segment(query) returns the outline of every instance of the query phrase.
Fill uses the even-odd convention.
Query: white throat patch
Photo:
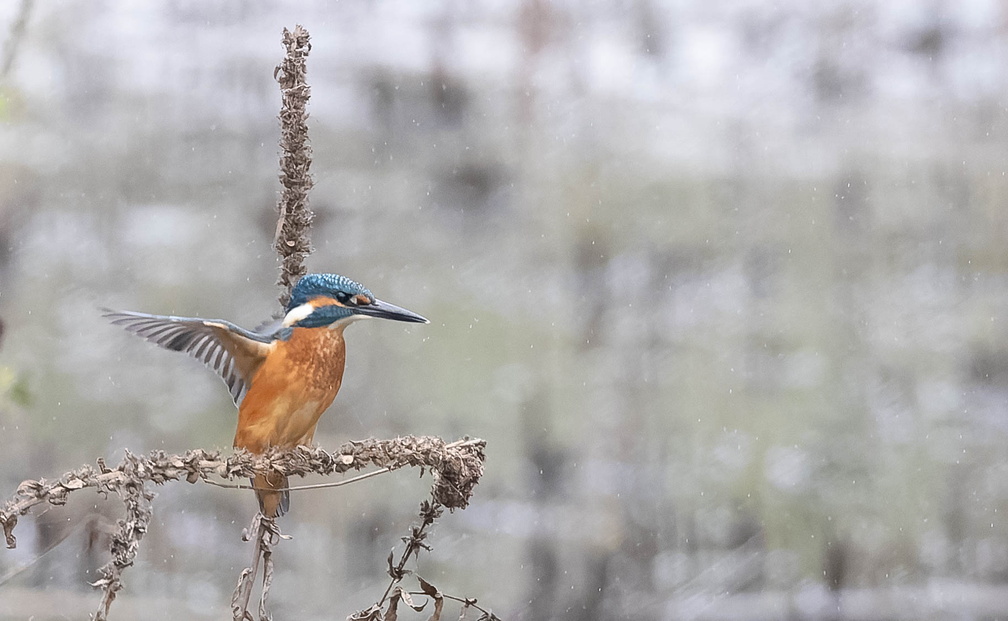
[[[284,317],[282,324],[285,327],[290,327],[311,315],[315,309],[310,303],[306,303],[291,309]]]
[[[282,323],[283,327],[291,327],[312,314],[317,308],[310,303],[306,303],[293,308],[285,315]],[[370,318],[368,315],[352,314],[347,317],[338,320],[331,323],[328,327],[331,329],[335,329],[343,327],[355,321]]]
[[[368,319],[372,318],[366,315],[357,314],[353,314],[349,316],[338,320],[329,325],[329,329],[335,329],[342,328],[358,320]]]

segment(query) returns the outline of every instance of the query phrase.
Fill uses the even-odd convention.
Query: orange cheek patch
[[[328,297],[316,297],[309,301],[309,304],[314,308],[319,308],[325,306],[333,305],[342,306],[336,299]]]
[[[354,296],[353,300],[355,304],[360,305],[368,305],[372,303],[372,300],[363,294],[359,294]]]

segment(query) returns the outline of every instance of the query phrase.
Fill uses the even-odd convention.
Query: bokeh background
[[[355,277],[383,298],[431,317],[428,327],[369,321],[348,330],[349,362],[343,389],[315,438],[328,449],[354,438],[414,433],[488,440],[487,473],[469,509],[443,517],[415,569],[447,593],[473,597],[508,619],[996,619],[1008,617],[1008,172],[1008,5],[992,0],[860,0],[753,2],[491,0],[302,2],[11,0],[0,6],[0,482],[6,496],[22,479],[56,475],[101,456],[113,462],[129,451],[230,447],[236,415],[223,384],[196,362],[145,343],[100,319],[99,307],[227,318],[250,328],[277,311],[274,252],[279,92],[273,79],[283,27],[301,23],[313,34],[309,71],[315,222],[309,268]],[[339,619],[374,602],[385,588],[385,556],[407,530],[430,481],[402,471],[337,490],[296,493],[278,550],[272,600],[276,619]],[[111,614],[122,619],[228,619],[231,590],[252,552],[239,538],[256,506],[250,493],[175,483],[158,489],[154,522]],[[91,588],[118,505],[86,490],[70,506],[21,519],[19,549],[0,551],[0,619],[84,619],[98,603]]]

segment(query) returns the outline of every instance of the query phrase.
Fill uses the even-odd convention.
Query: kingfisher
[[[412,323],[430,323],[427,319],[413,312],[377,299],[370,290],[350,279],[336,274],[306,274],[294,286],[284,315],[250,331],[225,320],[155,315],[137,312],[105,310],[104,316],[129,331],[169,350],[188,353],[218,373],[225,382],[238,409],[238,420],[233,446],[260,455],[272,447],[288,449],[301,445],[311,445],[319,419],[336,397],[343,379],[346,353],[343,331],[354,321],[367,318],[379,318]],[[262,514],[267,517],[278,517],[289,510],[288,478],[278,472],[257,474],[252,480]]]

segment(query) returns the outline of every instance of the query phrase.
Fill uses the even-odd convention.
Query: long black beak
[[[372,304],[355,307],[354,310],[356,313],[372,317],[415,323],[430,323],[427,319],[422,316],[400,307],[376,299]]]

